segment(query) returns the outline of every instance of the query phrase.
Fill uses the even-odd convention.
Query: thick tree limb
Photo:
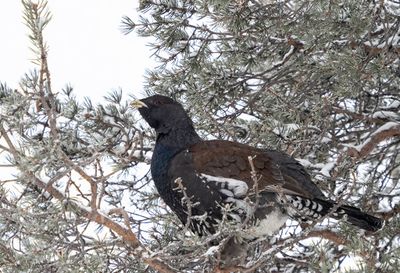
[[[388,122],[379,128],[366,140],[360,145],[356,147],[349,147],[347,151],[348,155],[352,157],[359,158],[363,158],[367,156],[378,144],[392,137],[400,136],[400,123],[394,122]]]
[[[326,239],[336,244],[337,245],[345,245],[349,242],[345,238],[334,232],[330,230],[312,230],[305,236],[306,238],[317,237]]]

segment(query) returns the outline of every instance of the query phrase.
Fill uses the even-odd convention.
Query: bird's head
[[[131,106],[138,109],[141,115],[151,127],[155,129],[157,133],[167,133],[171,130],[176,128],[189,126],[192,127],[192,123],[190,119],[181,104],[170,98],[165,96],[159,95],[154,95],[149,97],[131,102]]]

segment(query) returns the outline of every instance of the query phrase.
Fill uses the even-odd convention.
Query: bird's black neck
[[[157,139],[152,158],[151,167],[152,176],[155,183],[158,191],[168,192],[172,190],[167,178],[168,172],[168,168],[170,160],[178,153],[183,150],[201,141],[201,139],[195,131],[192,125],[189,125],[180,127],[176,126],[172,128],[166,132],[157,134]]]
[[[179,151],[201,141],[201,139],[195,131],[191,125],[187,127],[183,128],[178,127],[172,128],[166,133],[158,133],[157,135],[156,146],[159,145],[166,147],[169,149]]]

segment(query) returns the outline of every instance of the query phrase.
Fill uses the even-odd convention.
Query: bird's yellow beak
[[[143,102],[139,100],[135,100],[130,103],[131,107],[138,109],[144,107],[148,108],[148,106]]]

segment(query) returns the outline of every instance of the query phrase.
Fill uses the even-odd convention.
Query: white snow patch
[[[383,131],[389,130],[393,127],[400,126],[400,123],[398,122],[388,122],[383,125],[377,130],[371,135],[373,135],[377,134]]]
[[[354,149],[359,152],[360,152],[362,148],[364,145],[362,144],[358,145],[348,144],[343,144],[342,143],[343,147],[351,148],[349,149]]]
[[[335,163],[333,162],[329,162],[327,163],[321,168],[320,173],[327,177],[328,177],[332,176],[330,175],[330,171],[335,167]]]
[[[280,126],[278,122],[275,122],[277,127],[272,130],[274,134],[280,135],[286,138],[290,133],[295,131],[299,129],[301,127],[297,124],[291,123],[281,125]]]
[[[246,121],[256,121],[260,120],[256,117],[245,113],[241,113],[238,117],[238,119],[242,119]]]
[[[399,4],[394,1],[383,1],[385,7],[385,11],[390,14],[396,16],[400,16],[400,4]]]
[[[301,165],[307,168],[310,167],[314,166],[313,165],[310,161],[306,159],[296,158],[295,158]]]
[[[113,151],[116,155],[120,155],[126,151],[126,150],[124,145],[121,145],[114,147]]]
[[[149,151],[145,153],[145,160],[149,162],[151,161],[153,153],[152,151]]]
[[[373,40],[372,40],[364,42],[364,46],[365,45],[368,47],[381,48],[379,49],[385,48],[383,47],[387,44],[385,43],[379,43],[381,42],[377,39]]]
[[[386,119],[390,118],[391,119],[396,119],[400,118],[400,115],[397,113],[390,111],[378,111],[372,114],[372,118]]]
[[[391,102],[388,106],[385,107],[382,107],[382,108],[387,110],[390,109],[396,109],[400,107],[400,101],[395,101]]]
[[[207,256],[212,256],[219,251],[219,246],[213,246],[211,247],[202,255]]]
[[[141,150],[135,150],[132,155],[137,158],[140,158],[142,153]]]
[[[310,162],[310,161],[306,159],[296,158],[296,159],[300,164],[306,168],[320,169],[320,171],[319,172],[323,175],[321,176],[330,177],[330,172],[335,166],[335,162],[329,162],[324,164],[322,163],[316,163],[314,164]],[[323,179],[322,177],[321,179]]]
[[[332,141],[332,139],[328,137],[324,137],[321,139],[321,143],[325,143],[324,144],[328,143]]]
[[[296,48],[292,45],[287,53],[283,56],[282,60],[273,63],[273,67],[279,66],[284,64],[289,58],[293,53],[295,49]]]

